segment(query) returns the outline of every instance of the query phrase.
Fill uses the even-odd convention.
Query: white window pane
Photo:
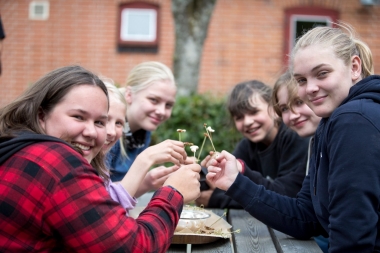
[[[156,38],[156,20],[157,14],[155,10],[147,9],[123,9],[121,17],[121,32],[120,36],[122,40],[129,41],[154,41]]]

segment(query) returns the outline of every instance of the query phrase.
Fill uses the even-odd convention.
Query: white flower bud
[[[210,132],[215,132],[215,130],[211,128],[211,126],[207,127],[207,130]]]
[[[194,145],[192,146],[190,146],[190,150],[195,153],[198,148],[198,146]]]

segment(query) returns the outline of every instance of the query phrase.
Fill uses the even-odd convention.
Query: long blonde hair
[[[111,96],[114,98],[125,105],[125,108],[127,108],[127,103],[124,94],[123,90],[121,90],[121,88],[116,87],[113,80],[110,78],[105,77],[101,77],[101,78],[105,85],[108,91],[110,98]],[[121,136],[119,140],[120,142],[121,153],[122,157],[124,157],[128,158],[128,156],[125,148],[123,144],[123,136]],[[127,122],[127,120],[125,117],[125,122]],[[126,116],[126,111],[125,114]]]

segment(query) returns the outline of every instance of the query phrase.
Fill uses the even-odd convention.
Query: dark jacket
[[[257,184],[265,186],[265,188],[290,197],[295,197],[301,188],[305,176],[307,159],[308,145],[309,138],[302,138],[295,132],[291,130],[282,123],[281,124],[278,133],[272,144],[264,149],[260,148],[260,144],[254,143],[245,138],[239,143],[233,153],[235,157],[244,161],[245,165],[244,175]],[[209,201],[208,207],[227,208],[243,208],[238,204],[229,197],[225,195],[225,192],[219,189],[215,189]]]
[[[238,175],[237,179],[226,193],[236,200],[255,217],[272,227],[295,237],[306,238],[320,234],[329,236],[330,242],[329,252],[380,252],[380,168],[380,76],[370,76],[359,82],[351,88],[348,96],[329,118],[323,118],[316,132],[310,163],[310,171],[297,198],[287,198],[266,190],[262,187],[254,184],[242,175]]]

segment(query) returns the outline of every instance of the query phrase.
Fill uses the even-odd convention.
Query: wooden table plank
[[[278,252],[289,253],[295,252],[300,253],[323,253],[319,246],[318,245],[313,239],[305,240],[298,240],[290,236],[276,230],[269,228],[274,241],[277,247],[282,249]]]
[[[232,229],[234,231],[240,229],[240,234],[233,234],[233,243],[235,248],[235,252],[241,253],[256,252],[277,253],[277,250],[273,242],[267,226],[253,217],[247,212],[244,210],[230,209],[228,213],[228,222],[233,226]]]
[[[191,252],[194,253],[200,253],[207,252],[211,253],[213,252],[218,253],[216,252],[223,253],[234,253],[233,246],[232,238],[228,239],[219,238],[217,241],[205,244],[193,244],[191,247]],[[186,245],[182,244],[172,244],[169,248],[167,252],[174,253],[182,253],[186,252]],[[217,215],[222,216],[225,211],[224,209],[207,209],[212,211]],[[222,218],[226,219],[226,216]]]

